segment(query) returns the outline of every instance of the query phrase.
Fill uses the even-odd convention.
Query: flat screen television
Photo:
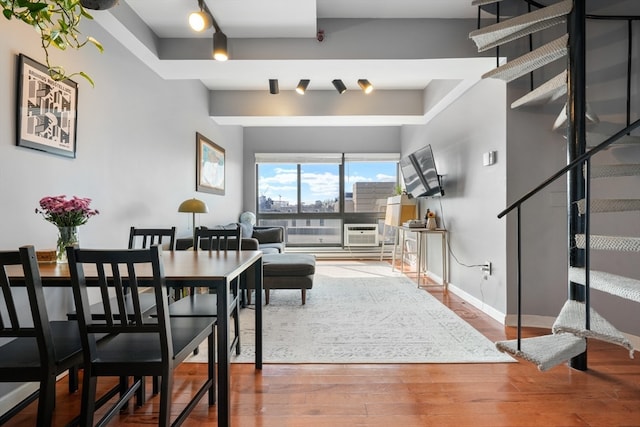
[[[406,190],[413,198],[421,197],[440,196],[445,195],[440,181],[440,177],[437,172],[431,146],[428,145],[400,159],[400,164],[401,170],[405,184]]]

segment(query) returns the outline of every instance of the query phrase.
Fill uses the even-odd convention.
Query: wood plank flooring
[[[527,362],[500,364],[312,365],[265,365],[261,373],[248,364],[232,364],[232,425],[238,427],[347,427],[510,426],[640,426],[640,359],[630,359],[625,348],[590,340],[588,354],[590,368],[587,372],[576,371],[562,365],[543,373]],[[452,294],[443,294],[441,286],[427,286],[426,289],[490,339],[497,340],[515,337],[515,330],[504,327]],[[198,377],[205,374],[205,365],[183,364],[175,379],[173,411],[175,416],[199,383]],[[130,407],[109,425],[115,426],[157,425],[158,398],[149,396],[148,402],[141,408]],[[79,412],[79,394],[68,395],[66,380],[60,380],[57,390],[56,426],[63,426]],[[204,398],[183,426],[216,426],[216,406],[208,407]],[[7,426],[35,426],[35,402],[11,421]],[[526,328],[527,336],[545,334],[545,330]],[[112,385],[105,380],[101,386],[106,387]]]

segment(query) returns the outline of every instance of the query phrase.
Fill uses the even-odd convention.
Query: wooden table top
[[[236,277],[248,267],[262,257],[262,251],[166,251],[161,254],[166,279],[170,281],[187,281],[191,280],[216,281],[223,280],[230,277]],[[70,277],[68,264],[46,263],[39,263],[40,274],[44,285],[56,286],[57,282],[63,283],[68,281]],[[22,277],[22,270],[20,266],[7,266],[8,277]],[[91,277],[98,276],[90,264],[85,269],[85,277]],[[145,270],[143,267],[139,272],[139,277],[145,277]],[[148,269],[151,278],[151,265]]]

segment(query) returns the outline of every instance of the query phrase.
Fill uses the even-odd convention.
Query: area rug
[[[271,290],[270,304],[263,308],[263,362],[268,363],[491,363],[514,361],[511,357],[496,350],[494,344],[424,290],[398,272],[392,272],[388,263],[348,261],[318,261],[313,289],[307,292],[307,305],[301,305],[301,292],[296,290]],[[254,310],[250,307],[241,310],[241,331],[242,355],[232,357],[232,363],[252,363],[254,359]],[[202,348],[200,353],[190,358],[191,362],[205,362],[207,348]]]

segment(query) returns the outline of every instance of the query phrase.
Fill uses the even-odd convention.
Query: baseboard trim
[[[23,400],[38,390],[39,386],[38,383],[25,383],[8,393],[0,397],[0,414],[3,415],[9,411]]]
[[[487,315],[505,326],[516,327],[518,323],[517,315],[513,314],[506,315],[490,306],[456,286],[450,283],[448,287],[449,291],[455,294]],[[555,317],[534,315],[524,315],[521,317],[522,327],[542,328],[551,330]],[[629,340],[636,351],[640,351],[640,337],[623,332],[623,335]]]
[[[15,389],[0,397],[0,415],[4,415],[16,405],[36,391],[38,390],[39,386],[37,382],[23,383]],[[68,375],[68,371],[65,371],[56,376],[56,382]]]
[[[449,282],[448,288],[449,292],[451,292],[460,297],[473,306],[480,310],[487,315],[497,321],[501,324],[505,325],[505,314],[488,305],[481,300],[470,294],[460,288],[456,286]]]

